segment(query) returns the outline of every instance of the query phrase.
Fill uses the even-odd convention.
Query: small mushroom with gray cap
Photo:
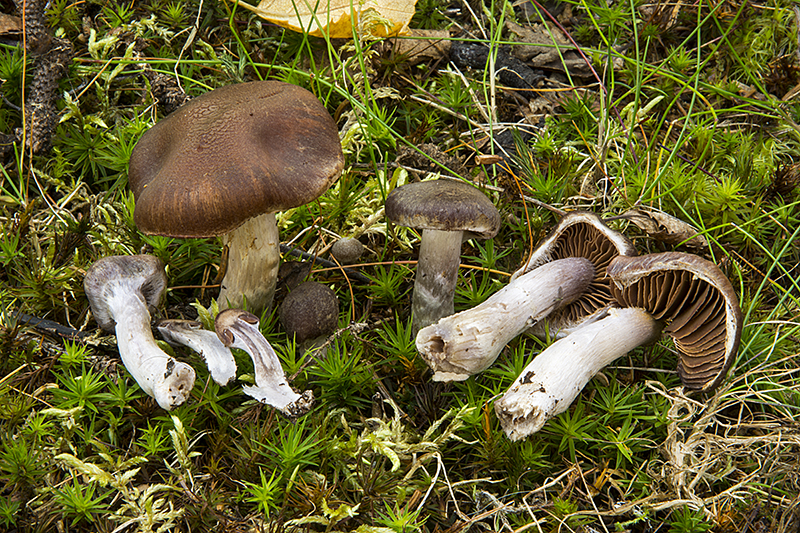
[[[416,347],[423,358],[434,371],[433,381],[460,381],[484,370],[492,364],[507,343],[556,310],[571,303],[586,290],[594,277],[594,268],[591,262],[584,258],[566,258],[552,261],[520,276],[477,306],[444,318],[420,330],[416,337]]]
[[[401,226],[422,229],[421,241],[412,299],[413,333],[454,312],[454,298],[462,243],[465,238],[490,238],[496,235],[500,226],[499,213],[489,198],[475,187],[461,181],[440,179],[407,184],[393,190],[386,199],[385,212],[390,221]]]
[[[204,237],[221,236],[228,249],[227,267],[218,299],[220,308],[248,306],[251,310],[262,311],[270,306],[274,295],[279,257],[279,237],[274,213],[309,203],[327,190],[342,170],[344,161],[336,124],[316,96],[303,88],[277,81],[258,81],[221,87],[195,98],[159,122],[142,135],[131,155],[128,180],[136,201],[134,220],[142,233],[179,237]]]
[[[338,324],[339,312],[338,300],[334,291],[325,285],[314,281],[306,281],[294,288],[284,299],[280,307],[279,314],[280,321],[290,338],[294,337],[295,341],[300,345],[323,336],[327,336],[335,331]]]
[[[240,309],[228,309],[219,313],[214,321],[217,334],[224,345],[244,350],[251,356],[254,366],[255,386],[244,386],[243,391],[260,402],[276,408],[286,416],[292,418],[298,417],[309,411],[313,404],[313,393],[309,390],[299,394],[289,385],[277,354],[258,328],[259,320],[255,315]]]
[[[343,265],[355,263],[362,255],[365,249],[364,245],[357,239],[350,237],[345,237],[337,240],[332,246],[330,252],[333,257],[341,264]]]
[[[680,354],[678,372],[684,385],[690,389],[710,391],[720,383],[734,358],[739,344],[742,317],[737,298],[729,281],[716,265],[694,255],[676,252],[633,257],[618,256],[609,263],[606,274],[612,279],[612,293],[621,309],[609,309],[606,316],[596,322],[584,323],[535,357],[501,399],[495,402],[495,410],[507,435],[515,441],[539,430],[547,420],[566,410],[590,379],[603,368],[635,347],[655,341],[663,331],[672,337]]]
[[[215,382],[222,386],[228,385],[236,376],[236,362],[229,348],[224,346],[215,332],[204,329],[201,323],[193,320],[173,319],[167,319],[159,322],[156,326],[162,336],[169,344],[185,346],[197,352],[205,361],[211,375]]]
[[[95,318],[102,329],[115,333],[119,351],[123,364],[145,393],[154,398],[161,407],[168,410],[180,405],[188,398],[195,381],[195,370],[187,364],[177,361],[159,348],[152,334],[150,308],[158,305],[166,286],[166,276],[163,263],[156,257],[148,255],[110,256],[96,261],[87,271],[84,281],[84,289]]]

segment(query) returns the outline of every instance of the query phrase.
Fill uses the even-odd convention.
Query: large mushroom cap
[[[129,183],[136,199],[134,218],[138,228],[144,233],[184,237],[206,237],[224,234],[236,228],[249,218],[268,212],[283,210],[308,203],[323,193],[337,178],[344,161],[336,125],[324,107],[312,93],[294,85],[276,81],[257,81],[218,88],[192,100],[148,130],[137,143],[130,160]]]
[[[467,231],[483,238],[490,238],[497,234],[500,226],[500,217],[496,208],[489,198],[475,187],[461,181],[440,179],[407,184],[393,190],[387,197],[385,204],[385,212],[390,221],[401,226],[445,231]]]
[[[96,321],[104,330],[113,332],[116,324],[108,303],[115,294],[127,293],[140,295],[148,307],[154,307],[158,305],[166,287],[167,281],[164,263],[158,258],[151,255],[135,255],[131,256],[109,256],[98,260],[89,268],[84,279],[84,290]]]
[[[678,371],[683,383],[687,388],[708,391],[714,389],[723,379],[735,356],[740,342],[742,317],[737,297],[729,280],[716,265],[695,255],[676,252],[668,252],[637,257],[617,257],[608,265],[607,272],[613,281],[612,291],[617,301],[626,306],[644,308],[656,319],[666,324],[664,331],[672,337],[680,355]]]
[[[609,281],[606,276],[606,269],[612,259],[620,255],[635,256],[636,252],[634,245],[628,238],[610,228],[594,213],[582,211],[574,211],[566,214],[548,236],[538,245],[525,265],[512,275],[512,280],[541,265],[555,260],[571,257],[581,257],[591,261],[595,269],[595,275],[588,289],[576,300],[553,314],[549,320],[551,333],[562,328],[574,326],[591,316],[597,311],[615,302],[611,292]]]

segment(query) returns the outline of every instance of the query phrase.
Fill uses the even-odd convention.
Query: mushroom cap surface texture
[[[210,91],[190,101],[146,131],[132,152],[129,169],[129,184],[136,200],[134,220],[141,232],[178,237],[207,237],[229,233],[249,218],[265,213],[283,210],[305,204],[318,197],[335,181],[343,167],[344,161],[337,126],[325,108],[312,93],[298,86],[276,81],[258,81],[227,86]]]
[[[571,257],[581,257],[591,261],[595,269],[594,277],[587,290],[576,300],[557,311],[548,319],[551,331],[579,324],[599,310],[614,303],[609,281],[606,275],[606,270],[610,262],[617,256],[635,256],[637,253],[632,242],[622,234],[609,228],[597,214],[584,211],[573,211],[566,214],[546,238],[537,246],[525,266],[513,274],[512,280],[541,265],[555,260]]]
[[[335,331],[338,324],[339,310],[338,300],[334,291],[325,285],[312,281],[307,281],[300,284],[289,293],[281,304],[279,318],[285,330],[290,337],[294,336],[297,343],[301,343],[307,340],[330,334]]]
[[[689,389],[709,391],[719,385],[733,361],[738,349],[741,333],[742,315],[737,297],[729,280],[716,265],[695,255],[677,252],[668,252],[635,257],[617,257],[609,264],[607,272],[613,281],[612,291],[618,302],[625,306],[643,308],[656,319],[665,323],[664,332],[671,336],[680,354],[678,370],[682,383]]]
[[[460,181],[441,179],[411,183],[395,188],[387,197],[385,204],[385,213],[393,223],[407,227],[445,231],[468,231],[482,238],[490,238],[496,235],[500,226],[499,212],[489,198],[474,186]]]
[[[150,255],[134,255],[130,256],[110,256],[97,260],[88,270],[84,279],[84,290],[96,321],[104,331],[114,332],[116,323],[110,312],[107,303],[114,293],[121,290],[131,294],[140,293],[149,308],[156,307],[160,301],[166,287],[167,281],[164,263],[157,257]]]

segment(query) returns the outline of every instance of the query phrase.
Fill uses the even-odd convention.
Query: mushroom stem
[[[211,375],[215,382],[222,386],[229,384],[236,377],[236,362],[229,348],[223,345],[215,332],[203,329],[199,322],[190,320],[172,319],[163,320],[157,324],[157,328],[165,340],[170,344],[185,346],[193,350],[203,357]]]
[[[250,218],[240,226],[223,237],[223,244],[228,247],[228,261],[218,300],[219,308],[223,310],[229,308],[242,308],[246,300],[248,309],[257,313],[269,308],[272,304],[277,278],[279,259],[279,234],[274,212]]]
[[[431,229],[423,229],[412,301],[413,328],[415,333],[421,329],[437,321],[454,313],[454,297],[459,265],[463,231],[447,231]]]
[[[252,314],[238,309],[228,309],[217,316],[215,327],[220,340],[227,346],[244,350],[251,356],[254,366],[255,386],[244,386],[242,391],[261,402],[273,406],[287,416],[294,418],[306,413],[313,405],[313,395],[310,389],[299,395],[289,384],[276,353],[258,328],[258,318]]]
[[[151,317],[146,302],[139,294],[132,296],[128,293],[115,293],[108,300],[108,307],[116,322],[115,331],[120,356],[126,368],[145,393],[154,398],[162,409],[169,410],[183,403],[188,397],[195,381],[195,370],[186,363],[177,361],[159,348],[153,336],[150,324]]]
[[[540,430],[546,421],[565,411],[589,381],[603,368],[635,347],[654,341],[661,333],[662,325],[643,309],[635,308],[616,309],[612,307],[605,318],[578,328],[568,336],[557,341],[534,358],[508,390],[495,404],[495,410],[503,428],[509,438],[514,441],[522,439]]]
[[[581,258],[566,258],[543,265],[518,278],[474,308],[444,318],[435,323],[420,330],[416,338],[416,348],[434,371],[433,381],[460,381],[489,367],[507,343],[553,311],[571,302],[581,295],[593,278],[594,268],[589,260]]]

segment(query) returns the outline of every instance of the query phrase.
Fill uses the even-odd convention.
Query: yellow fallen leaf
[[[238,5],[252,11],[262,18],[288,29],[321,37],[326,35],[332,38],[348,38],[353,36],[353,26],[359,35],[369,34],[379,37],[392,36],[404,33],[407,29],[408,24],[415,11],[416,0],[261,0],[256,7],[238,0],[234,0]]]

